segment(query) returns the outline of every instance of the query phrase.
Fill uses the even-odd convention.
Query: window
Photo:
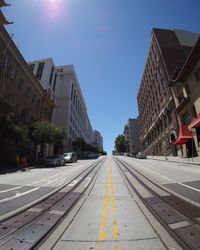
[[[23,108],[21,114],[21,119],[24,120],[25,120],[26,112],[25,108],[24,110]]]
[[[38,109],[40,106],[40,100],[38,98],[37,103],[36,105]]]
[[[31,64],[29,65],[32,71],[34,70],[35,64]]]
[[[53,86],[53,90],[55,90],[57,77],[57,73],[55,73],[54,81]]]
[[[200,79],[200,69],[198,69],[195,73],[196,81],[199,81]]]
[[[40,63],[39,63],[37,71],[36,76],[38,80],[41,80],[42,75],[44,66],[44,62]]]
[[[17,88],[21,90],[23,88],[24,84],[24,79],[20,79],[17,87],[19,87]]]
[[[29,97],[31,92],[31,87],[28,87],[26,92],[26,96]]]
[[[72,83],[71,94],[71,101],[73,97],[73,85]]]
[[[191,123],[191,119],[189,114],[190,113],[186,112],[182,115],[181,120],[182,120],[182,124],[189,125]]]
[[[35,104],[36,102],[36,98],[37,100],[36,94],[33,94],[32,103]]]
[[[54,71],[54,67],[52,66],[51,72],[49,80],[49,85],[51,86],[53,75]]]
[[[198,146],[200,146],[200,127],[197,127],[196,130],[197,140],[198,142]]]

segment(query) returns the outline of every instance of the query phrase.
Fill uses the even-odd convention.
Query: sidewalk
[[[2,174],[15,173],[13,172],[23,171],[21,168],[17,167],[5,166],[7,167],[1,166],[0,167],[0,175]],[[32,165],[27,167],[26,170],[30,170],[34,168],[40,168],[45,166],[41,164],[37,164],[39,165]]]
[[[148,154],[147,159],[158,160],[172,162],[174,162],[188,164],[200,165],[200,157],[186,158],[178,156],[166,156],[168,157],[162,156],[155,156],[149,155]]]

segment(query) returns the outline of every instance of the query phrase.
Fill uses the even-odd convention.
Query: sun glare
[[[47,16],[49,21],[56,21],[58,18],[59,20],[59,18],[61,14],[61,2],[58,0],[48,0],[47,3]]]

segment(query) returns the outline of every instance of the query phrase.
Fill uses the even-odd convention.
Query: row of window
[[[146,145],[150,145],[153,141],[154,142],[157,137],[170,125],[172,121],[170,112],[168,110],[166,114],[167,115],[163,115],[160,120],[159,123],[157,123],[155,127],[151,130],[146,138],[145,143]]]
[[[57,78],[57,74],[56,72],[54,73],[55,70],[53,66],[52,66],[49,79],[49,84],[51,87],[52,83],[52,79],[53,81],[53,90],[55,91],[56,84]],[[39,80],[41,80],[44,68],[45,62],[40,62],[38,65],[37,71],[36,74],[36,78]],[[31,64],[29,65],[32,70],[33,71],[34,71],[35,65],[37,64]],[[53,78],[53,74],[54,76],[54,81]]]

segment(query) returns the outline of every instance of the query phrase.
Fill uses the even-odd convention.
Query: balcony
[[[190,100],[189,97],[186,97],[182,96],[182,97],[178,99],[179,103],[177,107],[176,108],[176,112],[179,113],[180,113],[183,108],[188,104]]]

